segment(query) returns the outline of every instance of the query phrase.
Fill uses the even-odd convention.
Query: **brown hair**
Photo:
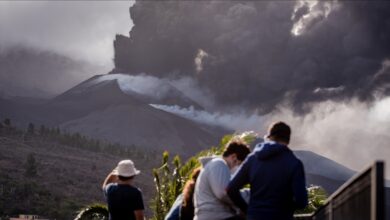
[[[194,216],[194,210],[193,197],[196,181],[200,173],[202,167],[198,167],[193,170],[190,178],[186,183],[183,190],[183,200],[181,209],[180,214],[180,219],[184,220],[185,219],[190,219],[192,220]]]
[[[280,121],[272,124],[271,125],[269,128],[268,134],[267,136],[272,139],[276,141],[280,141],[284,142],[288,144],[290,140],[291,133],[291,129],[290,128],[286,123]]]
[[[229,142],[225,148],[223,153],[223,157],[226,157],[232,154],[236,154],[238,160],[242,161],[245,160],[246,156],[250,153],[250,149],[248,145],[243,142],[239,140],[234,140],[230,142]]]
[[[121,176],[119,174],[118,179],[122,181],[126,181],[134,178],[134,176],[127,177]]]

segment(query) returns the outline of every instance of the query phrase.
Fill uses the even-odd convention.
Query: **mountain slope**
[[[320,175],[331,179],[341,181],[345,181],[352,177],[356,172],[330,159],[310,151],[296,150],[298,151],[294,151],[295,155],[305,164],[311,165],[309,166],[305,166],[305,172],[307,173]]]
[[[129,94],[122,91],[116,79],[110,80],[97,80],[102,76],[95,76],[60,95],[44,103],[32,104],[22,104],[9,100],[3,100],[3,103],[9,107],[0,110],[3,116],[21,121],[26,124],[31,122],[37,125],[42,124],[53,126],[60,126],[61,128],[71,132],[79,132],[88,136],[109,141],[109,142],[140,146],[160,151],[168,150],[175,154],[179,154],[183,156],[189,156],[212,145],[217,144],[221,136],[229,132],[225,129],[205,126],[164,111],[159,110],[152,107],[142,97]]]
[[[165,112],[153,108],[147,105],[123,105],[112,106],[99,111],[95,111],[84,117],[69,121],[60,125],[63,129],[73,132],[79,132],[88,136],[108,140],[115,140],[124,144],[132,144],[153,149],[167,150],[174,154],[180,154],[185,156],[189,156],[216,143],[219,137],[201,128],[193,122]]]
[[[99,150],[78,145],[74,147],[61,143],[54,137],[38,135],[30,135],[18,133],[6,134],[0,132],[0,218],[11,215],[26,213],[43,215],[52,219],[73,219],[80,208],[95,202],[106,203],[101,188],[101,184],[107,175],[125,155],[120,155],[110,151],[99,152]],[[155,166],[157,155],[146,155],[131,151],[130,156],[141,173],[135,180],[136,185],[143,190],[145,204],[147,204],[154,193],[154,187],[151,169]],[[31,154],[35,157],[37,174],[30,176],[25,175],[28,165],[28,159]]]

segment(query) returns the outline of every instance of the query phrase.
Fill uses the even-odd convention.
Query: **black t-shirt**
[[[110,215],[110,220],[135,220],[135,216],[134,211],[137,210],[144,210],[143,200],[141,191],[139,189],[129,185],[111,183],[106,186],[105,190],[105,194],[107,199],[108,207]]]

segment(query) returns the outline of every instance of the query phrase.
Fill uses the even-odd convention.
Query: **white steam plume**
[[[172,91],[175,90],[179,91],[185,96],[189,98],[199,104],[206,109],[213,108],[215,102],[213,100],[212,96],[205,90],[200,89],[198,83],[193,79],[189,77],[184,77],[176,79],[163,78],[159,78],[152,76],[144,74],[135,75],[121,74],[109,74],[105,75],[102,75],[91,83],[97,83],[102,81],[111,80],[117,80],[118,83],[122,91],[127,92],[134,92],[154,98],[161,99],[167,96],[171,95]]]
[[[215,113],[211,113],[204,111],[198,111],[192,108],[181,108],[177,106],[151,105],[154,107],[201,123],[222,126],[237,131],[255,130],[260,135],[264,135],[269,124],[275,121],[284,121],[290,125],[292,129],[292,138],[291,147],[294,149],[309,150],[329,158],[355,170],[360,170],[371,163],[375,160],[384,160],[390,165],[390,97],[386,97],[378,100],[372,104],[363,103],[357,100],[352,100],[345,102],[326,101],[315,105],[310,112],[304,115],[296,115],[290,108],[281,106],[276,110],[269,114],[262,116],[256,114],[250,115],[240,112],[233,114]],[[390,178],[390,169],[387,169],[387,178]]]
[[[259,126],[264,123],[263,117],[256,114],[251,115],[241,112],[233,114],[215,113],[211,113],[206,111],[200,110],[196,110],[193,108],[182,108],[178,106],[172,106],[162,105],[150,104],[152,107],[168,112],[172,113],[191,120],[201,123],[205,124],[221,126],[227,128],[240,132],[251,130],[257,130]]]

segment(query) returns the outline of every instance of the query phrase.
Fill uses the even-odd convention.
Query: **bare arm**
[[[134,211],[135,217],[135,219],[138,220],[144,220],[144,214],[143,210],[136,210]]]
[[[110,173],[105,179],[102,186],[103,191],[107,185],[111,183],[119,181],[118,180],[118,179],[117,175],[116,175],[112,173]]]

